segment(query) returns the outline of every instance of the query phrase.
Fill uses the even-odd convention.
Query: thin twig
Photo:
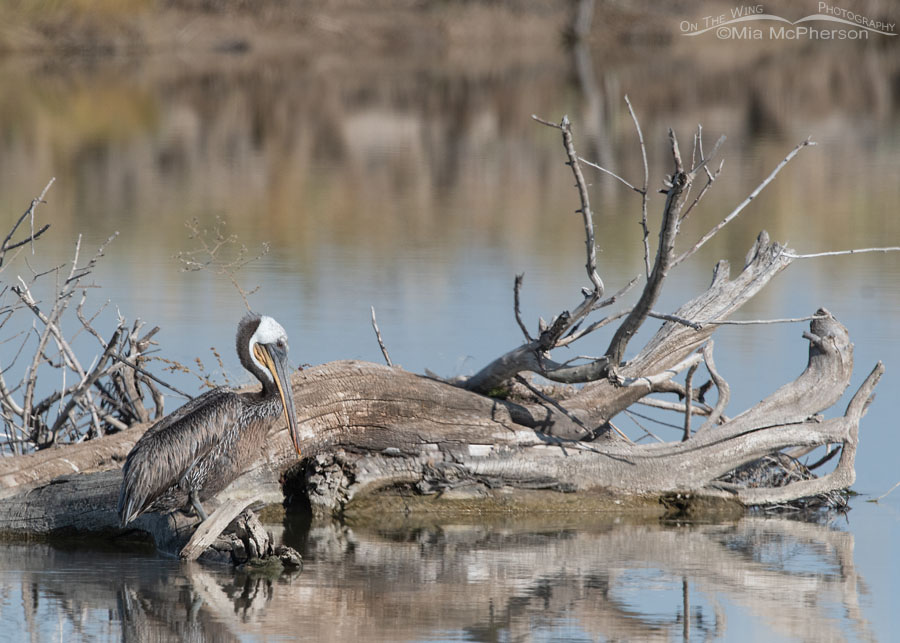
[[[720,174],[724,165],[724,159],[723,159],[714,173],[711,174],[707,168],[707,173],[708,177],[707,182],[703,187],[700,192],[686,209],[682,215],[681,215],[679,223],[682,223],[688,216],[694,208],[699,203],[709,190],[714,182]]]
[[[687,404],[679,402],[671,402],[649,397],[644,397],[639,400],[636,403],[641,405],[682,414],[686,413],[688,407],[693,415],[706,416],[710,414],[710,408],[706,405],[698,403],[692,403],[689,408]]]
[[[201,229],[198,219],[190,219],[184,223],[190,232],[189,238],[197,241],[200,246],[192,250],[180,252],[175,257],[181,262],[183,271],[197,271],[206,270],[215,275],[226,277],[237,291],[248,311],[252,311],[248,298],[259,290],[259,285],[246,291],[239,283],[236,276],[238,271],[267,254],[270,248],[268,242],[262,242],[260,253],[248,259],[248,247],[239,243],[237,235],[225,235],[226,222],[220,217],[216,217],[215,225],[211,230]],[[223,256],[232,251],[235,255],[229,259]]]
[[[626,441],[631,444],[633,444],[633,441],[611,421],[607,421],[606,425],[607,424]]]
[[[751,193],[747,198],[743,201],[719,223],[708,232],[690,248],[673,261],[673,268],[691,256],[695,253],[727,224],[740,214],[743,209],[749,204],[804,147],[817,144],[808,138],[795,147],[756,188]]]
[[[632,409],[629,409],[629,413],[643,419],[668,428],[676,429],[683,432],[683,426],[660,420],[651,416],[643,414]]]
[[[829,314],[815,314],[803,317],[789,318],[759,319],[761,320],[733,320],[727,319],[705,320],[691,320],[674,315],[650,311],[648,314],[649,317],[661,319],[687,326],[698,331],[702,330],[705,326],[716,325],[763,325],[801,322],[827,318]]]
[[[43,234],[50,226],[46,224],[40,228],[36,233],[34,229],[34,217],[38,204],[46,203],[45,198],[46,194],[55,181],[55,177],[52,177],[46,185],[39,196],[33,199],[28,209],[21,216],[13,226],[0,245],[0,266],[2,266],[5,255],[8,250],[14,249],[22,246],[28,243],[32,243],[32,256],[34,253],[33,241]],[[12,237],[20,225],[26,218],[30,218],[30,233],[28,237],[17,242],[10,243]]]
[[[572,327],[572,334],[558,341],[556,346],[561,347],[566,346],[574,342],[592,332],[604,326],[625,316],[632,311],[628,308],[592,323],[580,331],[577,327]]]
[[[710,325],[761,325],[802,322],[830,317],[826,314],[814,314],[805,317],[789,318],[782,318],[755,320],[730,320],[726,319],[714,320],[705,320],[694,322],[702,327]]]
[[[808,470],[812,471],[822,466],[831,460],[837,455],[841,452],[841,448],[837,447],[833,448],[832,449],[830,444],[827,451],[820,459],[815,462],[806,466]]]
[[[592,310],[596,310],[605,307],[609,306],[615,303],[623,296],[635,286],[638,281],[640,276],[638,275],[633,278],[624,286],[618,291],[609,297],[596,303]]]
[[[646,148],[640,124],[626,93],[624,99],[635,126],[639,140],[642,157],[644,176],[643,185],[640,191],[642,198],[641,216],[642,238],[644,251],[645,275],[649,279],[651,269],[650,258],[648,216],[647,210],[649,193],[649,170],[647,158]]]
[[[896,482],[888,491],[874,499],[870,500],[870,502],[877,502],[881,500],[887,496],[891,493],[898,487],[900,487],[900,481]]]
[[[730,388],[727,382],[718,372],[713,358],[713,351],[714,343],[711,338],[704,346],[702,350],[702,354],[709,374],[717,389],[717,400],[715,405],[707,420],[698,428],[697,433],[698,434],[716,425],[719,420],[723,415],[724,410],[730,399]]]
[[[535,121],[544,125],[558,129],[562,130],[562,126],[558,123],[555,123],[544,119],[532,113],[531,118]]]
[[[646,435],[651,437],[658,442],[663,443],[666,442],[661,438],[652,432],[643,425],[637,420],[635,418],[634,414],[630,410],[626,409],[625,413],[640,429],[644,431]],[[643,437],[634,442],[640,441],[644,436]]]
[[[547,395],[535,387],[523,377],[519,374],[515,374],[514,379],[527,388],[531,392],[538,397],[551,405],[583,429],[585,430],[588,436],[592,435],[592,431],[584,424],[582,420],[560,404],[558,401]]]
[[[693,167],[690,173],[694,176],[700,169],[704,169],[709,180],[711,177],[708,168],[708,164],[717,154],[719,149],[725,141],[727,137],[725,135],[721,135],[710,152],[709,156],[704,156],[702,152],[702,138],[700,142],[701,146],[701,158],[697,165]]]
[[[578,156],[575,150],[571,126],[568,117],[564,115],[560,124],[569,165],[572,170],[581,202],[580,212],[582,216],[586,235],[585,241],[587,254],[586,269],[589,278],[594,287],[594,296],[598,299],[602,297],[604,292],[604,285],[597,271],[596,248],[593,224],[593,214],[591,209],[587,186],[578,161]]]
[[[798,254],[788,251],[784,251],[784,256],[793,259],[805,259],[822,257],[827,256],[837,256],[878,252],[889,252],[900,251],[900,247],[882,247],[874,248],[854,249],[839,251],[831,251],[808,254]]]
[[[693,387],[692,383],[694,374],[698,367],[699,363],[692,365],[687,372],[685,380],[685,402],[684,425],[684,433],[682,441],[687,441],[691,435],[691,427]]]
[[[113,354],[111,357],[121,363],[135,371],[151,379],[159,384],[189,400],[193,399],[193,396],[184,392],[172,385],[162,380],[153,374],[130,362],[123,357],[117,354]],[[160,359],[155,357],[154,357],[151,359]]]
[[[58,433],[68,416],[70,412],[79,401],[81,396],[87,392],[100,377],[106,374],[105,368],[106,362],[111,356],[117,345],[122,331],[122,327],[117,327],[106,346],[105,350],[92,371],[84,378],[70,395],[67,403],[58,416],[50,430],[50,443],[54,442]],[[89,407],[96,413],[94,405],[90,403]]]
[[[393,368],[393,365],[384,342],[379,328],[377,324],[374,306],[371,306],[371,321],[379,346],[388,366]]]
[[[597,164],[587,160],[579,155],[578,160],[583,163],[616,179],[630,189],[641,194],[641,189],[636,187],[625,179],[611,171]]]
[[[514,283],[514,314],[516,321],[524,335],[526,341],[530,342],[534,341],[530,335],[521,317],[520,304],[520,293],[524,277],[524,273],[516,275]]]
[[[702,330],[702,324],[674,315],[652,311],[647,312],[648,317],[669,321],[693,328],[693,329],[698,331]]]
[[[678,218],[685,199],[685,192],[690,186],[692,179],[691,175],[685,173],[675,132],[670,129],[669,134],[671,149],[675,167],[664,207],[659,236],[659,243],[653,268],[637,303],[628,316],[616,331],[606,351],[613,366],[621,362],[629,342],[644,322],[661,292],[663,283],[672,264],[675,241],[678,230]]]

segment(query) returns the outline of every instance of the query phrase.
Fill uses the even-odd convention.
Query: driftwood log
[[[473,499],[520,490],[525,504],[529,490],[549,490],[565,493],[603,490],[625,495],[682,493],[702,497],[730,498],[747,505],[778,503],[852,485],[859,423],[883,368],[879,363],[855,394],[843,416],[824,420],[817,414],[835,402],[848,385],[852,364],[852,348],[845,329],[831,317],[812,321],[809,360],[804,373],[749,410],[722,425],[699,432],[685,442],[639,445],[613,440],[579,441],[550,435],[542,429],[569,423],[566,415],[552,407],[491,399],[439,380],[366,362],[334,362],[294,375],[294,394],[305,451],[301,483],[312,506],[322,513],[338,513],[352,508],[354,500],[393,489],[428,494],[463,489]],[[63,448],[31,455],[42,460],[23,467],[31,475],[23,490],[24,473],[15,466],[25,458],[3,460],[0,481],[6,488],[0,503],[0,530],[45,535],[62,530],[116,530],[115,502],[122,476],[118,470],[57,476],[59,469],[77,462],[87,471],[121,462],[142,429],[138,428],[100,439],[80,458]],[[837,469],[824,477],[768,489],[734,487],[716,480],[722,475],[767,454],[791,447],[824,444],[844,445]],[[281,481],[286,471],[299,469],[285,427],[275,426],[268,447],[254,466],[223,494],[223,498],[252,497],[273,502],[282,498]],[[571,408],[595,408],[597,419],[613,413],[617,405],[628,405],[634,387],[594,386],[583,390],[571,400]],[[167,517],[150,514],[133,525],[154,535],[160,545],[185,537],[190,520],[177,514]],[[89,455],[103,453],[103,459],[91,463]],[[691,352],[692,343],[683,338],[684,352]],[[41,471],[53,479],[41,480]]]
[[[685,169],[674,134],[669,132],[675,169],[668,182],[656,256],[652,262],[646,242],[644,286],[635,306],[588,324],[590,313],[615,303],[637,278],[610,298],[598,273],[589,196],[567,119],[557,125],[578,190],[586,235],[587,273],[590,283],[578,305],[541,324],[533,338],[520,318],[518,303],[521,278],[516,279],[514,312],[525,337],[524,344],[497,359],[467,380],[452,382],[391,367],[355,361],[333,362],[295,373],[292,384],[303,457],[299,462],[283,425],[273,426],[265,449],[246,472],[221,494],[222,506],[236,514],[252,502],[304,501],[319,515],[450,506],[472,512],[513,509],[587,511],[630,504],[659,506],[661,498],[679,505],[703,500],[728,506],[779,504],[849,487],[855,479],[854,462],[860,422],[884,368],[880,363],[873,368],[842,414],[826,420],[821,414],[835,404],[850,385],[854,356],[847,330],[824,308],[809,316],[809,358],[801,374],[743,413],[730,418],[723,415],[730,391],[713,364],[711,336],[717,328],[800,255],[760,233],[735,276],[726,261],[714,266],[709,287],[669,315],[652,311],[667,274],[737,214],[808,141],[798,146],[742,204],[689,250],[678,256],[674,246],[681,224],[718,175],[708,170],[699,136],[695,138],[696,167]],[[147,423],[84,443],[0,461],[0,531],[32,535],[74,530],[106,531],[121,537],[114,509],[121,477],[118,469]],[[684,415],[684,440],[637,445],[612,425],[613,418],[653,394],[674,394],[685,401],[667,404]],[[728,474],[772,454],[803,455],[822,445],[829,450],[822,461],[841,455],[830,473],[775,486],[738,484]],[[180,549],[195,528],[192,520],[178,513],[167,516],[145,515],[128,528],[151,534],[161,548]],[[549,353],[621,318],[603,357],[574,364],[553,362]],[[554,381],[584,384],[563,397],[555,397],[521,377],[522,372],[536,373]],[[623,362],[627,344],[646,320],[664,319],[656,333],[636,355]],[[708,386],[694,388],[692,378],[701,362],[710,376]],[[217,533],[199,535],[189,548],[198,555]],[[701,392],[715,386],[719,395],[714,407],[704,403]],[[707,185],[690,201],[691,186],[703,171]],[[646,190],[628,185],[642,195],[646,241]],[[702,426],[692,428],[693,415],[706,416]],[[224,525],[234,516],[215,516]],[[685,384],[674,380],[684,370]]]

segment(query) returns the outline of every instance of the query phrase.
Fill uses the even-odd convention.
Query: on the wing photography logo
[[[694,37],[713,32],[716,38],[723,40],[867,40],[871,37],[896,36],[896,23],[852,11],[824,2],[818,2],[816,13],[792,20],[766,12],[763,4],[734,6],[728,13],[704,16],[694,20],[682,20],[679,25],[682,35]]]

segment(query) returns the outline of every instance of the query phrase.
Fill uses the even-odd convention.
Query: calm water
[[[134,554],[62,550],[40,545],[0,548],[2,591],[0,598],[5,634],[14,641],[26,630],[37,640],[217,640],[413,641],[778,640],[888,640],[897,620],[879,610],[880,594],[897,588],[879,585],[880,574],[866,574],[869,559],[854,552],[854,534],[845,528],[778,519],[746,518],[734,524],[701,525],[641,523],[623,517],[488,519],[477,524],[393,524],[375,530],[326,525],[291,524],[276,527],[285,541],[302,550],[306,563],[302,572],[275,579],[249,576],[223,569]]]
[[[760,228],[802,252],[900,244],[900,106],[896,88],[900,58],[893,42],[780,44],[777,56],[756,43],[674,38],[665,45],[594,51],[593,67],[580,75],[566,51],[541,63],[432,67],[409,63],[319,66],[305,61],[234,57],[206,66],[181,58],[95,63],[17,59],[0,61],[0,219],[6,227],[52,175],[58,178],[38,219],[53,226],[33,257],[22,255],[4,278],[68,261],[79,232],[87,249],[120,232],[95,271],[94,305],[113,302],[98,324],[111,328],[114,311],[158,325],[161,354],[190,365],[197,356],[219,379],[246,380],[230,350],[243,303],[227,279],[205,272],[181,273],[176,254],[196,247],[183,223],[194,218],[207,230],[219,220],[255,254],[266,241],[271,250],[237,274],[254,308],[277,317],[288,330],[297,364],[352,358],[382,360],[368,321],[373,304],[393,360],[409,370],[468,375],[520,340],[511,309],[513,275],[524,271],[523,312],[530,326],[578,303],[584,277],[582,229],[557,133],[532,123],[530,115],[573,118],[581,152],[639,183],[641,160],[622,94],[631,96],[648,142],[652,187],[671,169],[665,150],[666,129],[675,126],[685,150],[699,121],[708,147],[724,132],[724,174],[684,228],[684,248],[732,210],[792,147],[810,135],[819,145],[805,150],[739,218],[692,260],[673,273],[658,309],[672,310],[706,286],[715,260],[727,257],[736,269]],[[888,366],[861,431],[853,512],[829,526],[753,518],[727,525],[643,524],[589,517],[533,523],[385,527],[382,531],[289,525],[283,535],[307,557],[302,574],[269,581],[132,554],[17,546],[0,548],[0,638],[46,640],[283,640],[680,640],[889,640],[900,627],[896,607],[900,590],[900,490],[877,505],[864,502],[900,480],[896,423],[900,341],[900,255],[864,255],[795,263],[740,313],[740,319],[804,316],[825,305],[847,326],[856,345],[853,391],[879,358]],[[807,348],[801,324],[722,329],[716,336],[717,363],[733,389],[728,414],[739,412],[803,370]],[[592,176],[601,274],[612,291],[641,271],[637,198],[608,179]],[[609,337],[599,336],[578,349],[583,355],[602,351]],[[223,351],[226,372],[220,372],[209,347]],[[86,341],[79,345],[88,363],[97,349]],[[197,379],[171,377],[196,391]],[[652,220],[663,204],[651,201]]]
[[[290,523],[273,529],[304,554],[304,571],[274,579],[132,553],[55,549],[46,545],[10,546],[0,549],[0,607],[6,640],[19,640],[26,631],[39,641],[82,640],[163,640],[458,641],[735,640],[889,640],[897,619],[885,611],[897,582],[884,584],[869,555],[860,556],[853,531],[839,525],[821,525],[774,518],[746,518],[734,524],[703,525],[644,523],[623,517],[578,516],[529,519],[490,518],[468,524],[412,524],[399,519],[376,530]],[[865,522],[871,510],[857,511]],[[891,517],[896,535],[897,512]]]

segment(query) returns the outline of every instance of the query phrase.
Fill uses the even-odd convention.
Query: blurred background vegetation
[[[733,208],[795,144],[809,136],[819,142],[762,194],[751,210],[705,247],[683,284],[688,294],[705,284],[715,259],[739,262],[760,228],[806,252],[878,245],[899,237],[900,38],[880,36],[864,41],[730,41],[681,35],[680,22],[730,11],[729,2],[596,2],[590,31],[580,43],[569,37],[575,3],[538,0],[475,0],[460,2],[329,0],[8,0],[0,4],[0,215],[10,222],[53,175],[58,179],[51,194],[53,232],[43,240],[48,257],[65,258],[78,232],[96,244],[116,229],[122,233],[110,249],[111,297],[137,315],[182,320],[213,315],[197,304],[209,292],[226,345],[241,303],[235,294],[178,274],[174,254],[191,246],[183,223],[191,218],[211,227],[219,216],[249,247],[270,240],[273,250],[248,280],[273,284],[263,300],[282,289],[300,301],[312,332],[333,312],[361,307],[353,325],[360,344],[374,347],[365,321],[369,303],[380,305],[400,324],[417,324],[406,307],[426,297],[446,303],[458,322],[474,276],[453,275],[466,269],[497,280],[504,314],[512,274],[527,269],[526,290],[544,311],[572,303],[559,286],[580,273],[581,228],[564,218],[576,205],[555,132],[532,123],[531,113],[554,119],[570,114],[581,153],[636,181],[641,173],[640,151],[622,97],[627,92],[644,126],[654,188],[669,170],[665,133],[671,125],[686,142],[701,122],[709,145],[724,132],[725,171],[701,208],[686,224],[684,239],[696,239]],[[593,176],[601,270],[606,280],[619,284],[641,271],[637,197],[609,179]],[[803,278],[826,292],[846,277],[846,262],[821,262]],[[815,10],[784,1],[766,4],[766,11],[795,19]],[[883,270],[894,259],[863,255],[853,264],[868,274]],[[894,21],[882,2],[848,3],[859,13]],[[464,356],[472,340],[460,329],[452,355],[434,356],[451,362]],[[308,355],[311,361],[363,355],[355,350]],[[515,329],[502,325],[495,333],[512,342]],[[479,304],[472,302],[470,316],[480,319]],[[434,322],[440,307],[419,318]]]

